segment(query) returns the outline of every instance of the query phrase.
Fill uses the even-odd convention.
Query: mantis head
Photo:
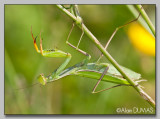
[[[37,79],[39,79],[37,80],[41,83],[39,84],[45,85],[47,82],[47,78],[45,78],[43,74],[40,74]]]

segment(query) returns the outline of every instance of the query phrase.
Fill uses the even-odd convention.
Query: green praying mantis
[[[89,63],[89,61],[91,58],[91,56],[89,54],[82,50],[78,48],[79,45],[81,41],[83,34],[83,27],[82,29],[82,33],[79,41],[76,47],[69,42],[69,38],[74,26],[74,22],[71,29],[71,30],[69,33],[68,38],[67,36],[66,44],[75,49],[82,54],[86,56],[86,58],[81,62],[70,67],[66,69],[65,69],[68,63],[70,62],[71,58],[72,57],[70,53],[67,53],[57,49],[50,49],[52,50],[47,49],[43,49],[42,45],[41,32],[40,33],[40,45],[39,49],[36,43],[36,38],[38,37],[34,37],[32,31],[32,26],[31,29],[31,34],[34,42],[34,46],[37,52],[41,54],[42,56],[47,57],[64,57],[66,58],[64,62],[51,74],[48,76],[44,76],[44,74],[40,74],[38,77],[38,80],[40,84],[45,85],[50,82],[52,82],[63,78],[64,77],[71,75],[73,75],[90,78],[97,79],[98,79],[98,81],[94,87],[92,91],[92,93],[96,93],[104,91],[115,87],[122,86],[131,86],[129,82],[125,79],[123,77],[118,71],[115,67],[108,63],[99,63],[99,61],[102,57],[103,56],[101,53],[100,57],[97,62],[93,63]],[[130,78],[134,80],[137,84],[142,81],[141,76],[140,74],[133,71],[131,71],[131,70],[121,66],[122,68]],[[96,89],[101,81],[104,81],[116,84],[115,86],[97,91],[96,90]],[[136,19],[135,19],[122,26],[118,27],[117,28],[113,33],[109,40],[108,41],[105,47],[106,50],[108,46],[113,37],[119,29],[135,21],[139,18],[140,14],[139,15]],[[77,17],[81,18],[76,8],[74,13]],[[83,23],[80,18],[80,22],[81,24]]]

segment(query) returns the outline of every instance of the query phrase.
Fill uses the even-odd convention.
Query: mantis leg
[[[105,50],[106,50],[109,44],[119,29],[120,29],[128,25],[129,24],[130,24],[138,20],[141,14],[140,12],[138,16],[136,19],[135,19],[123,25],[116,28],[107,42],[105,46]],[[97,61],[98,63],[100,60],[103,56],[103,55],[102,53]]]
[[[108,88],[97,91],[95,91],[98,86],[100,82],[103,78],[104,76],[107,72],[109,68],[109,67],[108,65],[102,74],[100,78],[94,87],[92,91],[92,93],[97,93],[105,91],[116,87],[123,86],[129,86],[124,84],[119,84]]]
[[[97,91],[95,91],[98,86],[100,82],[101,81],[108,70],[109,68],[109,67],[108,65],[102,74],[100,78],[94,87],[92,91],[92,93],[97,93],[105,91],[110,89],[113,88],[118,87],[123,85],[120,84],[116,85],[112,87],[104,89]]]
[[[92,93],[95,93],[95,91],[100,82],[103,78],[106,72],[107,72],[109,68],[108,65],[102,74],[100,78],[94,87]]]
[[[82,28],[82,32],[79,42],[78,40],[77,49],[79,45],[84,34],[83,27]]]
[[[97,93],[105,91],[116,87],[123,86],[125,85],[119,84],[108,88],[97,91],[93,91],[92,93]]]
[[[89,54],[82,50],[78,48],[78,47],[80,43],[84,33],[83,29],[82,28],[82,33],[80,37],[80,39],[77,45],[77,46],[72,45],[69,41],[69,38],[73,29],[75,24],[73,23],[72,27],[67,38],[66,43],[66,44],[75,49],[84,55],[87,56],[87,61],[90,60],[91,56]]]
[[[131,85],[119,84],[108,88],[97,91],[93,90],[95,91],[92,91],[92,93],[97,93],[101,92],[114,88],[122,86],[133,86]],[[144,88],[144,87],[138,84],[134,86],[137,86],[135,87],[139,86],[143,88]]]
[[[62,5],[65,9],[72,9],[70,8],[74,5],[69,5],[69,7],[64,7],[66,6]]]
[[[77,17],[78,21],[76,21],[76,25],[77,24],[82,26],[82,35],[81,33],[80,40],[79,39],[78,43],[76,47],[70,43],[68,42],[70,41],[68,41],[72,31],[75,25],[75,23],[72,24],[72,27],[68,35],[66,42],[66,44],[72,47],[73,48],[74,48],[81,53],[87,56],[88,56],[90,55],[78,48],[78,47],[81,41],[84,34],[83,27],[82,23],[83,25],[83,21],[81,17],[79,12],[78,7],[79,6],[75,5],[73,7],[73,12],[74,10],[73,14]]]
[[[119,29],[120,29],[133,22],[137,21],[141,14],[139,13],[138,17],[135,19],[121,26],[117,27],[113,33],[112,34],[105,46],[105,48],[106,50],[108,46],[111,41]],[[117,85],[110,88],[108,88],[98,91],[95,92],[96,89],[100,82],[103,78],[109,68],[110,67],[106,67],[106,68],[102,74],[100,78],[93,89],[92,93],[97,93],[108,90],[109,89],[120,86],[122,85]],[[97,64],[103,56],[103,55],[102,53],[97,61]]]
[[[40,50],[39,50],[37,45],[36,42],[36,38],[34,38],[32,31],[32,27],[31,30],[31,34],[34,42],[34,46],[37,52],[41,54],[42,56],[47,57],[64,57],[67,59],[64,61],[65,62],[61,64],[59,68],[57,68],[55,72],[53,72],[50,76],[46,77],[42,76],[44,75],[42,73],[38,78],[40,83],[44,85],[48,82],[55,80],[64,69],[67,65],[71,59],[71,55],[70,53],[66,53],[57,49],[51,49],[43,50],[42,46],[41,31],[40,34]]]

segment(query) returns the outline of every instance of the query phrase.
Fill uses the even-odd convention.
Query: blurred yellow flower
[[[143,27],[139,24],[137,23],[132,23],[129,27],[128,31],[128,35],[130,39],[130,40],[136,49],[137,49],[141,52],[147,55],[154,56],[155,56],[155,38]]]

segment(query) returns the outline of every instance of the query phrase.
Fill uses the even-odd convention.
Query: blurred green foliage
[[[31,25],[35,37],[42,31],[43,43],[43,48],[57,48],[61,50],[72,54],[72,59],[67,67],[71,66],[79,62],[85,58],[83,55],[66,45],[65,41],[72,25],[72,20],[61,11],[54,5],[5,5],[5,114],[117,114],[115,110],[119,107],[124,107],[132,109],[133,107],[144,108],[151,107],[148,103],[142,99],[138,93],[131,87],[120,87],[96,94],[90,94],[97,80],[92,80],[88,78],[73,76],[66,77],[53,83],[50,83],[44,86],[31,84],[37,83],[36,77],[41,73],[47,75],[54,71],[64,60],[63,58],[49,58],[43,57],[39,54],[38,54],[34,48],[33,41],[31,35]],[[148,80],[147,82],[143,82],[141,85],[145,87],[145,91],[155,100],[155,58],[141,54],[133,47],[128,38],[126,33],[127,27],[125,27],[116,34],[108,48],[109,53],[113,56],[118,63],[136,72],[141,73],[143,78]],[[104,46],[105,44],[115,29],[115,28],[128,22],[134,18],[125,5],[79,5],[80,13],[86,25],[90,30],[99,40]],[[84,35],[81,43],[79,47],[90,54],[92,57],[91,62],[95,62],[100,55],[100,52],[86,36]],[[69,40],[75,45],[77,44],[82,31],[79,28],[75,27]],[[155,10],[155,5],[147,5],[149,6],[144,6],[149,16],[154,20]],[[102,89],[113,85],[102,81],[97,89]],[[106,58],[102,58],[101,62],[107,62]],[[39,47],[39,38],[38,36],[37,41]]]

